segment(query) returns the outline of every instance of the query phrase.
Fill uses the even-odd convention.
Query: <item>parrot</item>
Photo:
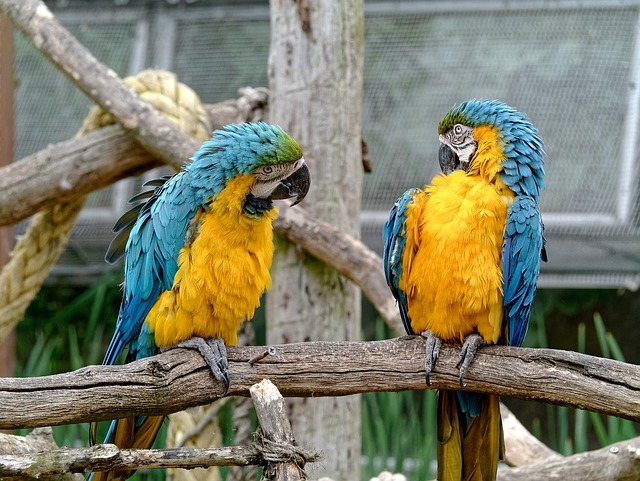
[[[119,219],[113,228],[116,234],[105,255],[106,262],[113,263],[125,255],[123,295],[114,333],[103,360],[103,365],[114,365],[126,349],[125,363],[155,355],[167,349],[178,347],[194,349],[201,353],[215,378],[223,383],[226,392],[229,385],[227,369],[226,345],[236,345],[237,331],[244,319],[251,319],[263,293],[271,287],[270,267],[274,249],[272,224],[278,212],[272,201],[276,199],[292,199],[292,205],[302,202],[311,184],[309,171],[299,144],[281,128],[262,122],[228,125],[214,132],[212,138],[204,142],[188,164],[177,173],[143,184],[153,188],[133,197],[129,203],[141,201]],[[163,416],[138,416],[111,421],[104,443],[113,443],[121,448],[150,449],[163,421]],[[93,472],[93,481],[127,479],[134,471]],[[92,446],[96,441],[96,423],[91,423],[90,440]]]
[[[454,106],[438,124],[440,173],[424,188],[411,188],[396,200],[383,229],[383,268],[387,283],[397,302],[400,315],[407,334],[425,337],[425,373],[427,385],[443,342],[462,345],[458,363],[460,387],[464,388],[464,378],[479,346],[490,344],[521,346],[526,334],[541,263],[547,260],[539,202],[540,191],[544,188],[544,146],[537,130],[525,115],[499,101],[473,99]],[[437,419],[437,445],[438,481],[480,481],[495,480],[499,460],[504,456],[504,442],[498,396],[464,391],[441,390],[438,394]]]

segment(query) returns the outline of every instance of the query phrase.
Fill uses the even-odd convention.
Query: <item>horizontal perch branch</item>
[[[172,350],[157,356],[121,366],[91,366],[69,373],[33,378],[0,378],[0,429],[7,429],[76,423],[134,415],[161,415],[214,401],[222,392],[222,386],[215,382],[200,356],[192,351]],[[423,370],[424,341],[417,336],[389,340],[366,342],[311,342],[273,346],[276,354],[269,354],[252,364],[248,362],[267,352],[265,346],[229,347],[230,395],[249,396],[249,387],[263,379],[270,379],[285,397],[333,396],[370,392],[426,389]],[[479,351],[466,378],[467,389],[569,406],[640,421],[640,367],[619,362],[566,351],[488,346]],[[431,380],[433,389],[459,389],[456,363],[460,349],[444,345]]]
[[[72,472],[76,473],[105,470],[128,470],[146,468],[204,468],[214,466],[242,466],[266,464],[263,455],[253,446],[243,446],[212,448],[180,448],[149,450],[138,450],[120,449],[112,444],[102,444],[87,448],[62,448],[49,451],[15,455],[0,455],[0,479],[19,477],[20,479]]]
[[[288,476],[277,476],[272,479],[293,480],[308,479],[303,471],[304,463],[318,460],[318,454],[305,451],[296,446],[286,414],[284,399],[270,380],[264,380],[249,388],[261,428],[252,446],[241,446],[217,448],[179,448],[154,450],[146,449],[121,449],[111,443],[78,449],[62,448],[49,451],[33,451],[0,455],[0,479],[17,477],[21,479],[45,477],[72,472],[134,470],[142,468],[204,468],[214,466],[237,466],[260,465],[267,471],[288,473]],[[0,434],[0,454],[3,438]],[[19,438],[3,435],[10,440]],[[42,432],[40,437],[32,440],[42,441]]]

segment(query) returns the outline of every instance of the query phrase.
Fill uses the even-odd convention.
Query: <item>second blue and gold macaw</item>
[[[523,114],[500,102],[472,100],[453,107],[440,122],[438,128],[440,143],[439,160],[442,173],[423,189],[410,189],[397,200],[383,229],[385,276],[398,305],[405,328],[409,334],[420,334],[426,338],[425,366],[427,383],[442,342],[461,343],[462,347],[459,363],[461,384],[477,349],[483,344],[521,345],[526,334],[541,259],[546,260],[543,238],[543,226],[538,206],[540,190],[544,187],[543,144],[537,131]],[[495,480],[498,462],[504,450],[498,396],[460,391],[440,391],[438,402],[438,480],[443,481],[480,481]]]
[[[195,153],[193,161],[175,175],[147,183],[156,189],[136,196],[131,201],[146,200],[124,215],[113,229],[118,232],[105,257],[112,263],[125,253],[124,295],[115,332],[102,364],[114,364],[126,348],[126,362],[154,355],[165,349],[180,347],[197,349],[204,357],[214,376],[228,387],[226,345],[236,345],[237,330],[244,319],[251,319],[262,295],[271,285],[270,268],[274,248],[272,223],[277,215],[272,199],[294,198],[294,204],[304,199],[309,187],[309,173],[299,145],[279,127],[260,122],[229,126],[220,130]],[[163,421],[163,416],[139,416],[112,422],[105,441],[123,448],[150,448]],[[132,471],[94,473],[93,480],[126,479]],[[95,442],[95,424],[91,424],[91,439]]]

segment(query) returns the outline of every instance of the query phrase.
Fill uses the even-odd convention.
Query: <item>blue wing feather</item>
[[[399,284],[402,273],[402,262],[404,250],[406,242],[406,231],[405,224],[407,207],[415,195],[421,189],[414,188],[408,190],[400,197],[396,201],[390,212],[389,218],[383,228],[383,239],[384,243],[383,256],[383,266],[386,280],[394,297],[397,300],[402,321],[406,331],[409,334],[414,334],[408,314],[407,298],[405,293],[399,288]]]
[[[506,225],[502,253],[504,305],[505,318],[508,322],[507,341],[509,345],[520,346],[523,342],[528,329],[529,319],[539,273],[541,259],[546,257],[544,251],[543,226],[540,213],[534,199],[528,196],[517,196],[509,210]]]
[[[181,174],[171,177],[165,177],[146,184],[156,186],[153,195],[139,208],[139,215],[134,219],[128,218],[130,225],[118,224],[123,231],[130,232],[126,250],[124,294],[115,331],[102,364],[114,364],[122,351],[129,345],[131,349],[126,359],[130,360],[154,354],[150,349],[147,342],[137,342],[141,332],[144,320],[161,292],[171,289],[174,276],[178,269],[177,260],[190,221],[198,207],[192,202],[188,202],[190,191],[185,178],[186,174],[183,170]],[[143,346],[144,352],[136,353]],[[112,252],[111,259],[117,255]]]

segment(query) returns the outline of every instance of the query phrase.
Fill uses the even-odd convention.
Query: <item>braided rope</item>
[[[309,478],[304,470],[305,464],[319,461],[322,457],[318,454],[287,442],[280,442],[272,441],[265,437],[259,429],[254,437],[253,445],[262,455],[267,464],[264,468],[264,472],[263,479],[275,479],[275,464],[285,463],[292,464],[296,469],[300,479],[305,480]]]
[[[10,260],[0,272],[0,341],[15,327],[38,292],[50,271],[64,250],[76,220],[86,200],[86,196],[66,203],[61,203],[50,209],[34,215],[25,232],[18,240],[11,254]],[[129,77],[124,80],[139,96],[150,103],[187,133],[200,142],[210,137],[211,129],[208,118],[196,93],[187,86],[178,82],[174,73],[152,70],[146,70],[133,77]],[[76,136],[80,136],[98,128],[115,123],[114,118],[97,107],[93,107]]]

